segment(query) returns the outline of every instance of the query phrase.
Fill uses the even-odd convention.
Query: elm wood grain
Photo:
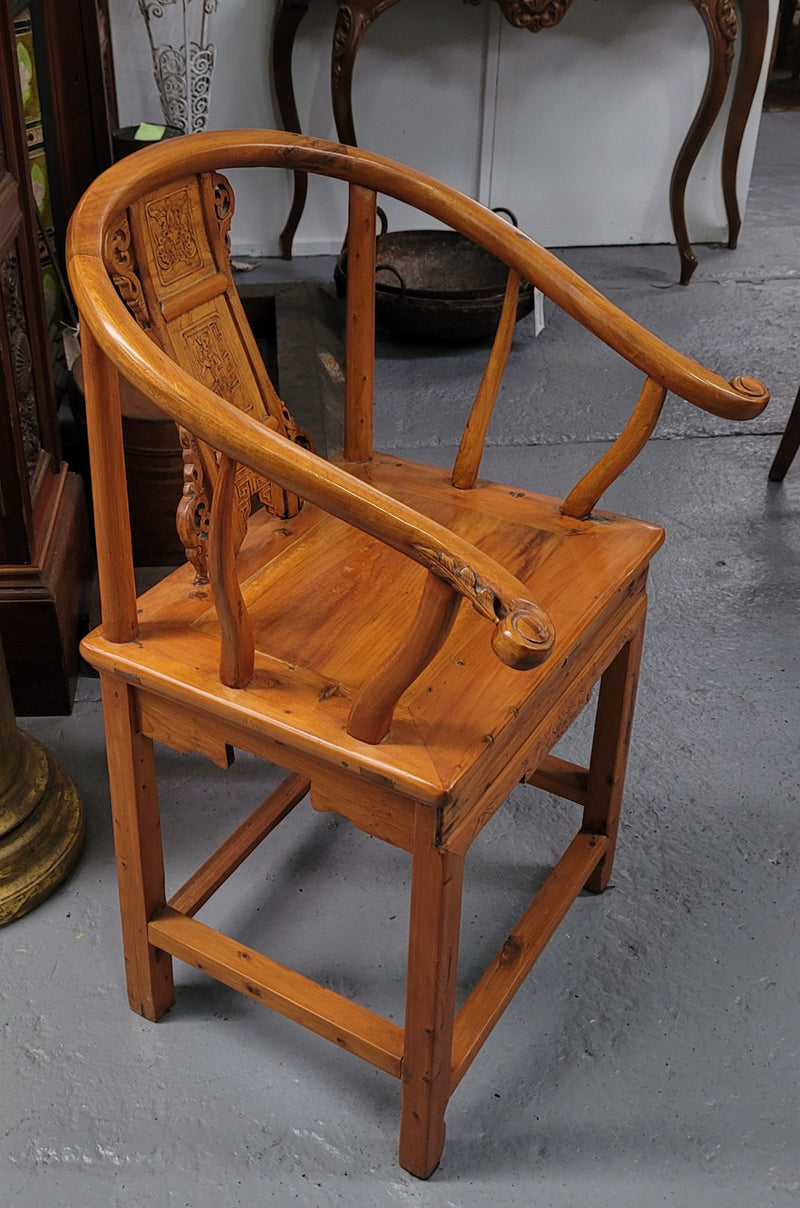
[[[417,807],[412,871],[402,1077],[402,1098],[399,1153],[400,1164],[426,1179],[437,1167],[445,1140],[444,1114],[451,1091],[451,1054],[457,980],[460,918],[464,871],[464,857],[439,845],[436,816],[428,809]]]
[[[451,1093],[461,1080],[488,1036],[555,932],[559,924],[607,851],[608,839],[581,831],[573,839],[528,908],[510,934],[455,1017],[452,1050]]]
[[[209,573],[220,629],[220,653],[219,676],[222,683],[233,688],[245,688],[253,676],[255,654],[252,622],[241,595],[235,564],[236,547],[234,531],[236,475],[237,465],[232,459],[223,456],[219,463],[209,538],[210,553]]]
[[[133,1009],[156,1019],[172,1002],[171,956],[187,961],[403,1079],[400,1162],[420,1178],[434,1170],[445,1140],[444,1115],[451,1092],[564,912],[584,885],[601,890],[610,867],[630,732],[649,563],[664,538],[660,527],[597,508],[596,495],[639,451],[667,389],[714,413],[739,418],[759,414],[769,396],[754,379],[724,380],[651,336],[525,236],[450,188],[365,152],[265,131],[187,136],[115,166],[92,186],[76,212],[70,236],[70,272],[85,331],[85,382],[95,464],[103,622],[82,647],[102,676],[129,993]],[[448,473],[371,450],[372,310],[357,270],[349,304],[348,457],[326,462],[308,449],[271,383],[262,381],[230,291],[202,284],[227,271],[226,248],[233,199],[220,168],[300,166],[344,181],[352,200],[349,246],[369,261],[376,191],[388,192],[485,244],[515,276],[530,280],[643,373],[645,384],[628,430],[568,499],[580,515],[565,514],[563,500],[475,478],[471,488],[454,486]],[[309,787],[312,808],[338,811],[362,830],[411,854],[411,901],[405,1023],[402,1029],[190,918]],[[583,807],[583,829],[454,1024],[462,879],[469,847],[521,778],[543,784]],[[152,742],[203,753],[225,767],[235,746],[288,770],[291,778],[224,842],[167,904]],[[180,426],[190,473],[184,485],[196,526],[186,563],[135,600],[126,513],[118,383],[122,378]],[[549,756],[600,682],[592,752],[586,770]],[[498,381],[506,336],[501,326],[477,408],[481,426]],[[478,441],[469,451],[469,478],[481,460]]]
[[[347,728],[351,736],[372,744],[380,742],[389,732],[394,709],[403,692],[425,669],[442,646],[453,625],[461,599],[448,584],[429,572],[426,578],[418,609],[402,644],[372,678],[362,685],[351,707]]]
[[[454,464],[451,479],[453,485],[461,489],[470,489],[475,485],[489,425],[513,340],[520,286],[520,278],[512,271],[508,277],[501,313],[490,356],[464,432]]]
[[[84,381],[93,383],[93,389],[85,389],[87,434],[92,472],[93,495],[103,500],[103,506],[95,508],[95,542],[104,631],[110,642],[121,643],[134,639],[139,633],[127,493],[120,486],[126,482],[119,383],[120,379],[111,362],[102,353],[88,326],[81,332]]]
[[[163,860],[155,767],[152,741],[137,732],[133,715],[135,694],[130,685],[101,674],[101,683],[118,886],[129,1003],[132,1009],[152,1021],[158,1020],[174,1002],[172,963],[164,951],[150,944],[148,934],[149,919],[166,904]]]
[[[234,693],[225,708],[235,707],[281,740],[288,720],[304,729],[310,742],[331,740],[331,764],[336,764],[341,741],[337,727],[347,719],[355,692],[390,659],[409,616],[417,605],[425,573],[396,554],[307,506],[290,524],[259,513],[238,556],[243,597],[253,625],[257,649],[255,678],[247,695]],[[372,475],[436,514],[435,492],[441,480],[444,490],[437,507],[474,540],[493,544],[525,582],[546,593],[558,633],[553,658],[574,661],[593,627],[606,627],[611,611],[625,608],[639,568],[662,543],[661,529],[600,512],[592,523],[560,519],[558,503],[484,482],[471,493],[450,489],[446,472],[392,459],[375,459]],[[458,776],[464,777],[489,732],[501,750],[504,730],[525,707],[543,708],[543,690],[559,685],[562,673],[545,665],[531,681],[501,664],[481,637],[486,621],[463,608],[444,647],[402,700],[396,726],[413,723],[418,735],[411,747],[395,727],[381,746],[381,760],[390,762],[394,779],[417,794],[424,774],[426,799]],[[113,670],[138,661],[138,683],[157,692],[182,690],[203,711],[212,703],[218,676],[218,628],[210,591],[197,588],[187,567],[153,587],[138,603],[143,649],[105,642],[95,633],[87,643],[92,659]],[[571,571],[575,560],[598,562],[599,574],[584,586]],[[483,684],[483,713],[475,717],[471,686],[477,677]],[[354,621],[358,615],[386,617],[380,632]],[[363,745],[348,742],[353,763],[365,766]],[[416,765],[421,741],[427,749],[426,764]],[[329,594],[318,592],[317,581],[336,585]],[[514,523],[501,523],[500,512],[506,505]],[[348,566],[348,575],[336,579],[336,566]],[[427,770],[434,759],[439,773]]]
[[[666,389],[647,378],[631,417],[620,434],[591,470],[579,481],[564,501],[561,510],[564,515],[580,518],[588,517],[600,497],[629,465],[643,448],[657,425],[666,396]]]
[[[593,688],[623,649],[643,628],[647,601],[641,589],[632,603],[601,638],[587,642],[574,660],[572,673],[553,686],[548,696],[538,703],[535,717],[523,717],[525,740],[513,745],[516,736],[511,728],[487,745],[487,754],[462,776],[459,785],[461,797],[458,801],[444,801],[441,812],[441,840],[452,850],[466,852],[488,821],[501,806],[519,781],[530,782],[529,778],[561,736],[567,731],[589,702]],[[601,724],[601,713],[595,712],[595,729]],[[553,783],[548,791],[557,791]]]
[[[372,453],[375,338],[375,263],[376,193],[352,184],[349,190],[347,319],[346,331],[344,456],[348,460],[361,461],[368,460]]]
[[[158,911],[148,927],[149,938],[158,951],[167,952],[298,1023],[396,1077],[400,1076],[403,1048],[403,1029],[369,1010],[222,934],[195,919],[189,918],[166,906]]]
[[[581,805],[585,803],[588,781],[588,769],[555,756],[547,755],[542,760],[538,767],[523,778],[525,782],[552,794],[572,801]]]
[[[631,640],[627,642],[601,677],[583,820],[583,831],[604,836],[607,842],[603,857],[586,882],[586,888],[593,892],[601,892],[607,887],[613,866],[629,747],[631,735],[644,633],[644,616],[642,611],[640,624]]]
[[[271,832],[308,794],[310,782],[307,778],[294,774],[287,777],[215,851],[170,898],[168,904],[174,911],[192,918],[227,879]]]

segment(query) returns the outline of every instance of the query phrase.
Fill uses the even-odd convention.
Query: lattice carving
[[[122,218],[119,224],[108,237],[104,255],[106,268],[121,298],[139,325],[145,330],[150,330],[151,323],[137,269],[132,243],[130,227],[127,218]]]

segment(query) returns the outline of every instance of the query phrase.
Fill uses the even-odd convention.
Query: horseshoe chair
[[[354,148],[267,130],[196,134],[152,147],[113,166],[91,185],[72,218],[68,251],[70,277],[80,312],[103,624],[85,639],[82,652],[101,677],[128,992],[132,1009],[155,1021],[173,1004],[173,957],[197,967],[401,1080],[400,1163],[425,1179],[440,1161],[448,1099],[579,892],[605,888],[613,861],[643,633],[647,568],[664,535],[655,525],[597,509],[598,498],[647,442],[668,390],[717,415],[738,419],[757,416],[769,398],[761,383],[741,376],[727,382],[649,334],[540,246],[471,199],[406,167]],[[402,1027],[208,926],[195,916],[213,893],[283,818],[308,796],[316,810],[339,812],[364,831],[412,855],[405,1019]],[[509,268],[505,303],[451,473],[372,451],[376,193],[401,199],[487,248]],[[221,171],[255,166],[299,170],[338,179],[349,192],[344,450],[328,462],[315,454],[275,392],[244,318],[228,264],[232,193]],[[562,501],[478,478],[483,441],[512,339],[520,278],[537,287],[642,372],[641,392],[622,434]],[[469,846],[520,780],[576,803],[576,832],[557,864],[464,1003],[455,1011],[462,879]],[[232,748],[241,748],[287,770],[286,779],[183,885],[166,896],[153,741],[227,765]],[[186,464],[178,521],[188,561],[141,597],[135,595],[119,407],[120,378],[140,391],[178,425]],[[600,683],[588,767],[549,754]]]

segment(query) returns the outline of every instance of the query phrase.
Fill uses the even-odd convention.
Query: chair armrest
[[[141,331],[113,290],[103,266],[93,257],[75,256],[70,266],[76,302],[98,345],[125,378],[170,417],[223,454],[279,483],[286,489],[378,539],[421,564],[449,585],[497,627],[491,643],[497,658],[516,669],[528,669],[545,660],[554,646],[553,624],[543,608],[527,598],[526,586],[496,561],[448,529],[280,435],[221,398],[181,368]],[[101,320],[107,310],[108,322]]]

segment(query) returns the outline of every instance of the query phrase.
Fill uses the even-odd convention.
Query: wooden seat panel
[[[247,711],[252,725],[283,736],[296,725],[307,745],[346,747],[358,758],[364,745],[346,735],[348,709],[356,692],[394,651],[406,630],[422,589],[425,570],[382,543],[309,505],[288,521],[260,511],[252,519],[239,558],[242,594],[252,622],[256,648],[256,671],[251,687],[229,692],[231,709]],[[602,512],[595,521],[583,522],[560,516],[557,500],[483,481],[473,491],[456,491],[440,469],[378,455],[369,465],[369,477],[386,493],[426,512],[509,567],[547,608],[557,631],[553,658],[567,661],[618,599],[624,599],[664,537],[658,526]],[[465,602],[443,647],[400,700],[391,732],[381,745],[382,759],[392,762],[396,784],[411,783],[419,793],[419,745],[427,752],[430,796],[443,787],[457,793],[458,777],[481,757],[488,735],[497,735],[553,674],[549,664],[521,673],[498,662],[490,647],[490,626]],[[139,600],[140,634],[136,646],[136,681],[147,684],[149,667],[203,693],[218,675],[218,624],[209,588],[194,583],[188,568],[179,568]],[[100,652],[110,653],[99,632],[85,639],[86,658],[105,661]],[[399,731],[413,722],[414,743],[405,742]],[[481,709],[475,712],[475,683],[481,683]],[[543,693],[542,708],[551,707],[550,693]],[[575,565],[591,569],[578,578]],[[122,672],[118,646],[116,669]]]

